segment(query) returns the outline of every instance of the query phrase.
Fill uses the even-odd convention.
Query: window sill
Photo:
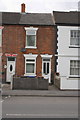
[[[80,78],[80,76],[69,76],[69,78]]]
[[[24,47],[27,49],[37,49],[37,47],[33,47],[31,46],[27,47],[29,46]]]
[[[68,47],[70,48],[80,48],[80,46],[72,45],[70,46]]]
[[[32,77],[36,77],[36,74],[24,74],[24,76],[26,76],[29,77],[27,76]]]

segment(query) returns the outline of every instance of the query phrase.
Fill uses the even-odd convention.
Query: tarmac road
[[[24,97],[16,96],[6,96],[8,97],[3,97],[3,100],[1,101],[0,102],[2,102],[2,117],[5,118],[78,118],[78,98],[76,97],[30,97],[22,96]]]

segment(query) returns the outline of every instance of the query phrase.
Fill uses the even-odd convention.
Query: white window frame
[[[36,54],[24,54],[25,60],[25,72],[24,76],[36,76],[36,59],[38,55]],[[35,64],[34,69],[34,73],[26,73],[26,63],[34,63]],[[30,60],[28,59],[33,60],[35,61],[31,62],[30,62],[26,60]]]
[[[30,27],[25,27],[26,33],[26,44],[25,48],[37,49],[35,48],[37,48],[36,45],[37,40],[36,39],[36,35],[38,28]],[[35,46],[27,46],[27,35],[35,35]],[[28,31],[34,31],[36,33],[34,34],[28,34]]]
[[[70,61],[80,61],[80,59],[71,59],[69,62],[69,77],[75,77],[73,78],[78,77],[76,78],[80,77],[80,75],[70,75]]]
[[[77,48],[75,47],[80,47],[80,45],[71,45],[71,35],[71,31],[80,31],[78,28],[76,29],[71,29],[70,32],[70,47],[74,47]],[[72,38],[72,39],[76,39],[76,37]],[[77,39],[78,39],[78,38],[77,37]]]

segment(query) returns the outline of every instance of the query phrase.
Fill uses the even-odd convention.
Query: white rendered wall
[[[78,48],[69,48],[70,46],[70,30],[78,30],[78,27],[73,27],[69,26],[71,27],[65,26],[67,27],[63,26],[59,26],[58,29],[58,54],[63,55],[68,55],[72,56],[70,55],[76,56],[74,55],[78,56]]]
[[[58,45],[58,51],[57,49],[58,53],[58,58],[57,62],[58,62],[57,68],[57,72],[61,73],[60,74],[61,79],[60,84],[60,89],[80,89],[79,84],[79,82],[80,78],[70,78],[70,60],[76,60],[80,59],[79,54],[79,50],[80,48],[69,48],[70,46],[70,30],[75,30],[79,28],[77,27],[73,27],[69,26],[71,27],[67,26],[66,27],[64,26],[59,26],[58,29],[58,39],[57,37],[58,42],[57,47]]]

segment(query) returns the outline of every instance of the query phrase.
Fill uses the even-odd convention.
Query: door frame
[[[44,63],[43,59],[50,59],[49,64],[49,81],[47,82],[51,83],[51,61],[52,55],[44,54],[45,55],[41,55],[42,59],[42,75],[44,78],[43,69],[43,63]]]

